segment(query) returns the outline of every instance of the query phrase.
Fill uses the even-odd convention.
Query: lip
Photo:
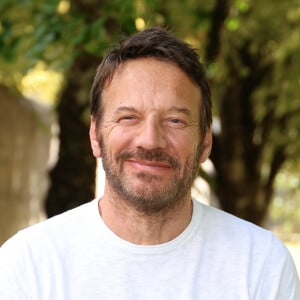
[[[167,163],[158,161],[157,161],[137,160],[129,159],[125,161],[131,166],[141,171],[158,172],[163,172],[168,171],[173,168]]]

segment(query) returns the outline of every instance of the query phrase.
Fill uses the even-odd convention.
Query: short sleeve
[[[25,248],[22,239],[21,235],[18,233],[13,237],[3,244],[0,249],[0,299],[5,300],[29,299],[27,294],[28,288],[28,276],[26,268],[26,264],[23,258]]]
[[[292,258],[288,250],[284,245],[278,238],[273,235],[272,238],[269,249],[265,258],[265,262],[260,275],[260,280],[259,285],[255,299],[274,300],[300,300],[300,285],[298,275]]]

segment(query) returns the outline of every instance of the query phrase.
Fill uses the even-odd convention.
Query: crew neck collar
[[[192,237],[196,232],[199,227],[202,217],[201,218],[202,213],[201,206],[196,204],[196,200],[192,199],[193,207],[193,211],[191,220],[187,227],[175,238],[165,243],[154,245],[141,245],[135,244],[121,238],[112,231],[104,222],[98,210],[98,203],[102,199],[96,199],[93,201],[95,213],[96,211],[98,220],[97,225],[101,233],[99,238],[103,239],[108,243],[115,248],[120,248],[121,251],[126,251],[131,252],[137,254],[145,255],[154,254],[159,254],[178,249],[186,244]]]

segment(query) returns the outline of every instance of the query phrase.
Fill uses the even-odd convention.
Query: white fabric
[[[121,239],[111,232],[102,221],[97,208],[96,200],[22,231],[5,243],[0,249],[0,300],[26,299],[35,300],[85,299],[152,300],[166,299],[243,300],[249,299],[262,300],[300,300],[299,281],[291,258],[283,244],[269,232],[216,209],[206,206],[195,201],[192,220],[184,232],[175,239],[165,244],[150,246],[135,245]]]

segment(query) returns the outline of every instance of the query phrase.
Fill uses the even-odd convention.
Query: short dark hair
[[[211,93],[208,81],[203,65],[199,62],[199,58],[195,50],[190,45],[179,39],[171,35],[169,31],[160,27],[154,27],[134,34],[126,39],[121,40],[120,45],[112,50],[104,57],[97,70],[91,91],[91,114],[97,121],[101,119],[102,115],[102,111],[101,102],[105,85],[111,81],[115,72],[121,64],[129,60],[148,57],[155,58],[176,64],[190,79],[200,87],[202,99],[200,114],[200,129],[203,136],[210,127],[212,122],[211,101]]]

